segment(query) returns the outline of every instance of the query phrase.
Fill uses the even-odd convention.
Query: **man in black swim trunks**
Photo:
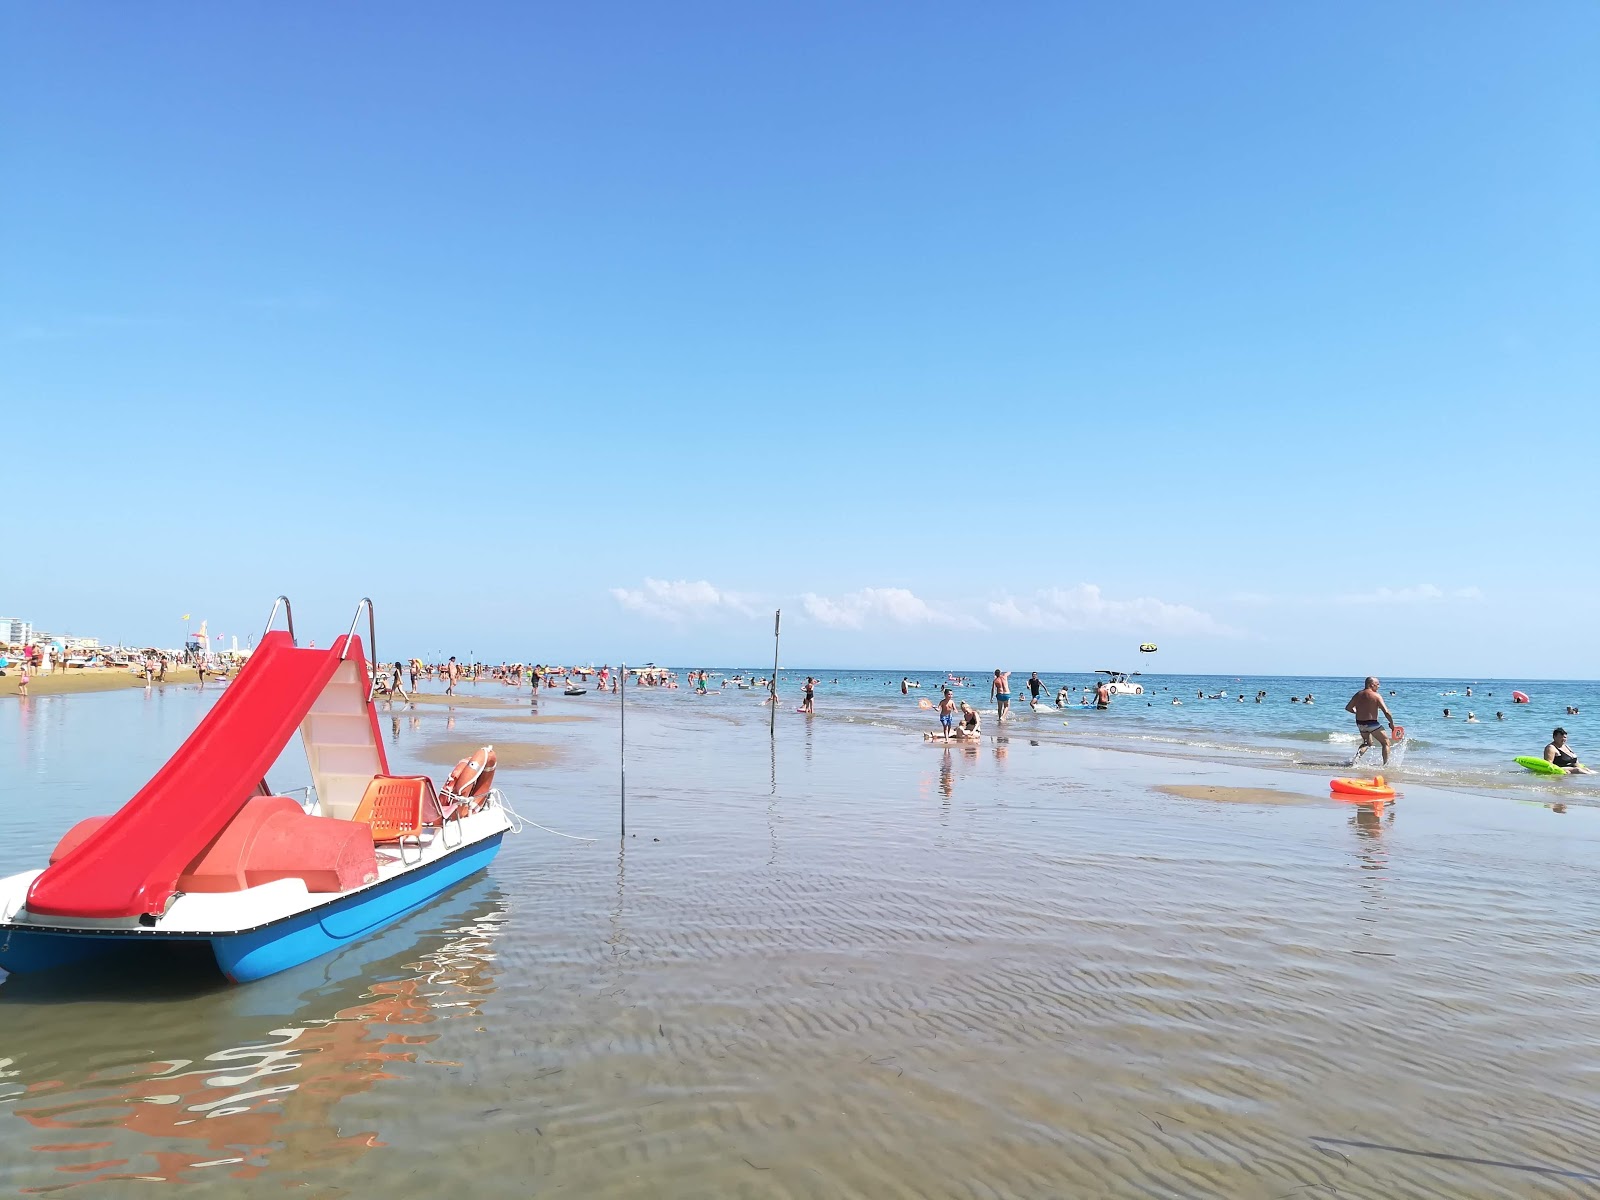
[[[1364,688],[1356,693],[1347,704],[1346,711],[1354,715],[1361,742],[1352,762],[1352,767],[1372,745],[1372,739],[1376,737],[1381,747],[1383,764],[1388,765],[1390,758],[1390,737],[1384,734],[1377,718],[1380,710],[1387,719],[1391,736],[1394,732],[1395,722],[1381,694],[1379,680],[1375,677],[1366,677]]]

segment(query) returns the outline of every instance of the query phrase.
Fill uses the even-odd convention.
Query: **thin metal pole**
[[[626,838],[626,797],[625,732],[627,669],[625,663],[620,665],[619,700],[621,713],[619,758],[620,764],[620,836]]]
[[[778,703],[777,678],[779,655],[779,636],[781,624],[781,609],[775,611],[774,634],[774,663],[773,672],[770,684],[770,698],[771,710],[769,722],[769,737],[775,737],[775,722]]]

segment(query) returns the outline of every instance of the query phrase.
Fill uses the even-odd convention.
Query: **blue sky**
[[[1590,3],[1263,5],[384,5],[9,6],[0,28],[0,410],[12,416],[8,509],[20,530],[0,576],[0,608],[51,627],[170,643],[185,611],[226,632],[253,633],[278,590],[298,598],[303,632],[332,634],[362,593],[380,602],[382,650],[505,657],[757,662],[781,604],[791,663],[1091,667],[1153,639],[1168,670],[1600,676],[1593,458],[1600,429],[1600,8]]]

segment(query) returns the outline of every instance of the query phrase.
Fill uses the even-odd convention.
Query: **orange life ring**
[[[1371,780],[1348,778],[1334,778],[1329,785],[1334,794],[1344,796],[1356,796],[1364,798],[1391,799],[1396,795],[1393,787],[1388,786],[1384,777],[1380,775]]]
[[[468,811],[475,811],[482,807],[492,786],[496,768],[496,756],[492,746],[484,746],[473,755],[460,761],[452,771],[441,791],[441,796],[459,807],[466,806]]]

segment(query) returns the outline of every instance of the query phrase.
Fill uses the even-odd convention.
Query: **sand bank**
[[[29,696],[60,695],[112,691],[145,686],[144,677],[120,668],[83,668],[31,676]],[[196,671],[190,667],[168,668],[166,682],[155,686],[195,685],[197,681]],[[14,666],[7,668],[6,675],[0,679],[0,696],[14,696],[18,694],[20,682],[20,670]]]
[[[535,724],[566,724],[591,722],[597,719],[592,716],[573,714],[508,714],[489,717],[488,719],[500,722]]]
[[[438,705],[471,708],[492,708],[507,707],[518,701],[517,693],[511,692],[502,696],[489,696],[470,694],[445,695],[441,693],[418,693],[411,693],[411,702],[420,705]],[[402,697],[394,696],[397,702],[405,703]],[[381,701],[387,697],[375,697]]]
[[[559,750],[553,746],[523,742],[493,742],[499,768],[519,768],[547,765],[559,758]],[[451,766],[475,753],[483,743],[478,741],[453,740],[419,745],[415,750],[415,757],[432,765]]]
[[[1153,790],[1163,794],[1191,800],[1205,800],[1223,803],[1289,805],[1317,803],[1320,798],[1314,796],[1265,787],[1187,784],[1156,785]]]

